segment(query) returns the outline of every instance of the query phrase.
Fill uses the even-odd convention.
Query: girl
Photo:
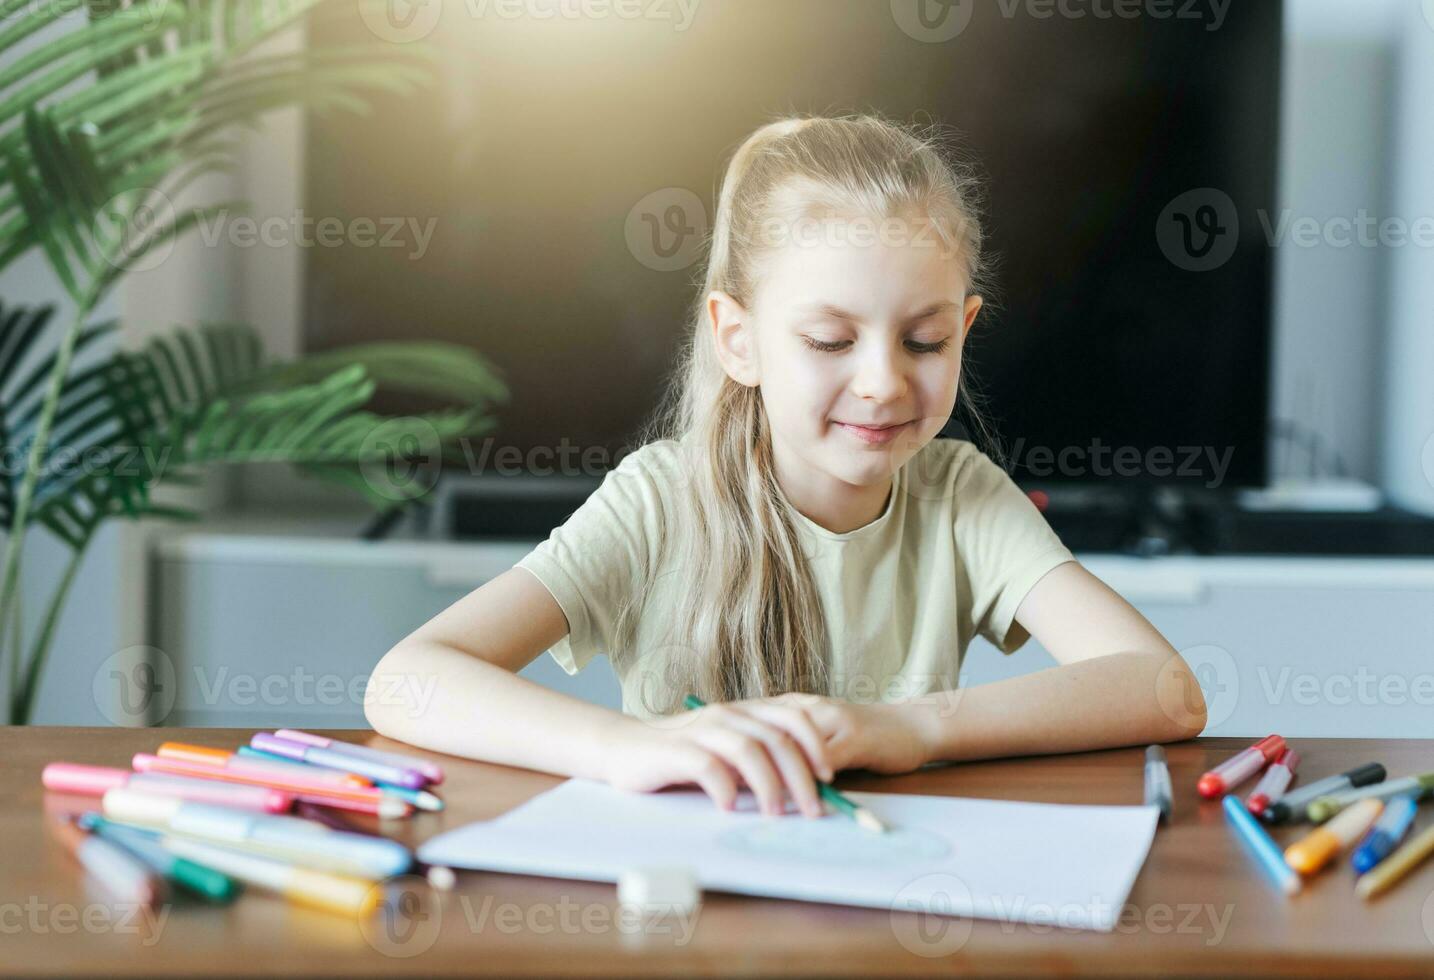
[[[706,273],[676,386],[633,451],[569,520],[514,568],[465,597],[402,640],[376,666],[369,691],[428,691],[424,702],[367,697],[367,718],[379,733],[433,750],[610,783],[637,792],[693,782],[728,810],[745,784],[764,813],[821,814],[813,776],[828,780],[845,767],[898,774],[931,762],[1072,751],[1194,737],[1206,723],[1201,691],[1179,654],[1139,613],[1078,563],[1003,469],[967,441],[938,438],[957,402],[963,345],[982,305],[982,251],[971,177],[946,159],[933,139],[876,116],[783,119],[758,129],[735,152],[722,183]],[[607,652],[623,687],[623,713],[575,700],[515,675],[546,649],[572,674],[599,652]],[[966,690],[955,689],[961,657],[977,632],[1009,655],[1034,635],[1059,666]],[[689,692],[710,703],[694,712],[681,709]]]

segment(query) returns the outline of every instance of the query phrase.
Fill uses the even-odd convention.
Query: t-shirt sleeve
[[[1016,652],[1031,636],[1015,619],[1016,610],[1035,584],[1056,566],[1075,559],[1028,496],[988,456],[972,447],[963,461],[955,485],[955,540],[957,557],[964,565],[971,592],[973,630],[1006,654]]]
[[[597,490],[559,527],[552,530],[549,537],[515,565],[535,576],[551,593],[567,619],[569,633],[548,651],[566,673],[575,674],[597,653],[611,653],[614,626],[621,604],[639,584],[651,558],[659,488],[651,469],[639,458],[641,450],[625,457],[618,467],[608,473]]]

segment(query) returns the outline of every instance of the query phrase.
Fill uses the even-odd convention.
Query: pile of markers
[[[418,865],[407,847],[351,822],[346,813],[389,819],[408,817],[415,809],[440,810],[444,804],[428,787],[443,782],[442,769],[427,761],[288,729],[258,734],[236,751],[166,741],[155,754],[135,754],[131,770],[56,762],[45,767],[41,779],[48,790],[102,798],[100,810],[59,817],[53,830],[95,880],[118,898],[145,904],[161,903],[175,887],[217,903],[233,900],[242,885],[279,893],[302,904],[357,916],[368,915],[381,900],[381,880],[412,870],[424,872],[435,888],[452,888],[452,870]]]
[[[1406,841],[1415,820],[1418,803],[1434,792],[1434,772],[1388,780],[1384,766],[1372,762],[1289,792],[1299,761],[1299,753],[1286,745],[1282,737],[1271,734],[1200,777],[1196,790],[1205,798],[1223,797],[1223,809],[1241,840],[1261,866],[1287,895],[1298,893],[1306,882],[1347,851],[1358,878],[1354,893],[1367,900],[1387,890],[1434,853],[1434,825]],[[1282,850],[1259,822],[1274,824],[1307,822],[1318,826]],[[1243,803],[1231,790],[1257,773],[1263,773],[1250,796]]]

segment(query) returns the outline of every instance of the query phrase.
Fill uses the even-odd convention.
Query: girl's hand
[[[649,721],[627,718],[608,745],[606,780],[618,788],[650,792],[671,785],[696,783],[723,809],[732,809],[740,780],[752,790],[762,811],[772,815],[783,813],[789,796],[805,816],[816,817],[823,813],[814,779],[830,782],[841,768],[863,768],[880,773],[910,772],[928,760],[927,747],[913,707],[896,704],[862,704],[809,694],[786,695],[718,704]]]
[[[646,721],[628,717],[613,729],[604,750],[606,782],[623,789],[649,792],[671,785],[696,783],[723,809],[730,810],[735,803],[739,780],[751,789],[763,814],[783,814],[789,796],[806,817],[820,817],[823,812],[814,779],[830,780],[834,774],[822,734],[802,707],[771,698],[718,704]]]

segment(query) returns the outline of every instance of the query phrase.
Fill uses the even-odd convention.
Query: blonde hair
[[[720,289],[751,309],[773,227],[819,216],[860,216],[882,219],[918,213],[927,219],[955,260],[961,260],[969,294],[982,292],[984,269],[973,175],[946,152],[933,129],[925,132],[871,115],[786,117],[756,129],[734,153],[723,177],[707,253],[706,274],[691,314],[690,332],[665,398],[637,441],[676,440],[683,472],[673,475],[682,515],[659,515],[663,554],[675,557],[675,632],[658,651],[642,651],[642,709],[653,714],[671,714],[688,691],[713,702],[794,692],[830,693],[828,638],[823,610],[793,522],[775,481],[768,425],[758,389],[731,380],[719,361],[706,310],[708,293]],[[652,568],[647,582],[637,582],[616,618],[613,660],[639,655],[632,647]],[[983,436],[990,434],[964,382],[968,412]]]

